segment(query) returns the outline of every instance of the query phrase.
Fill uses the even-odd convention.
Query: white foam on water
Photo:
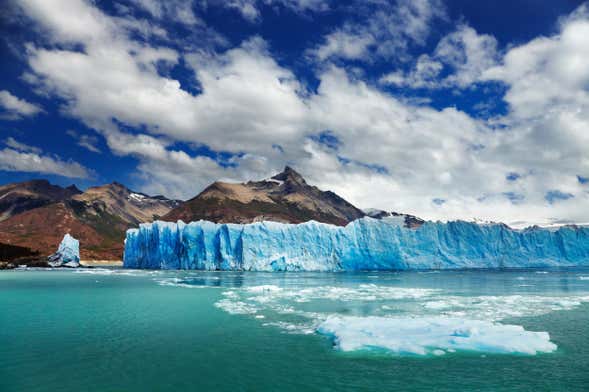
[[[196,284],[186,283],[190,280],[183,278],[171,277],[173,278],[159,278],[154,280],[158,285],[163,286],[176,287],[194,289],[217,288],[214,286],[209,286],[200,284]]]
[[[446,316],[465,317],[476,319],[491,320],[497,321],[508,318],[538,316],[555,311],[566,310],[570,310],[580,305],[584,302],[589,302],[589,296],[578,296],[554,297],[531,295],[509,295],[507,296],[441,296],[438,298],[428,300],[423,303],[424,308]]]
[[[274,299],[291,300],[295,302],[302,303],[309,302],[313,300],[333,300],[345,302],[360,301],[394,300],[424,298],[439,292],[439,290],[418,288],[406,288],[368,284],[361,284],[355,287],[321,286],[317,286],[301,288],[282,288],[270,285],[250,287],[246,290],[251,293],[261,293],[269,296]]]
[[[589,276],[579,276],[579,280],[589,280]]]
[[[303,334],[307,335],[315,333],[319,323],[317,322],[300,323],[296,323],[281,321],[277,321],[275,322],[267,322],[262,325],[265,326],[276,327],[287,333],[292,334]]]
[[[250,315],[258,313],[258,308],[251,304],[244,302],[232,299],[233,298],[225,298],[215,302],[214,306],[221,309],[230,314],[248,314]]]
[[[408,318],[366,317],[348,317],[334,316],[321,323],[317,330],[321,334],[329,336],[333,339],[336,348],[343,351],[379,349],[400,355],[408,354],[415,355],[443,355],[447,352],[460,351],[467,351],[491,353],[534,355],[538,353],[551,353],[558,347],[550,341],[549,333],[527,331],[519,325],[505,325],[488,321],[441,317]]]
[[[411,316],[432,316],[441,315],[451,317],[498,321],[508,318],[537,316],[556,311],[573,309],[585,302],[589,302],[589,296],[548,296],[530,295],[469,296],[444,295],[439,289],[403,288],[370,284],[361,284],[355,287],[317,286],[299,288],[281,287],[274,285],[263,285],[231,290],[228,299],[234,301],[248,304],[255,308],[273,312],[279,315],[293,314],[304,317],[325,319],[327,313],[318,313],[310,311],[316,301],[324,301],[366,303],[376,302],[377,315],[404,314]]]
[[[261,285],[259,286],[254,286],[248,287],[247,286],[246,291],[253,293],[266,293],[271,292],[280,291],[283,289],[275,285]]]
[[[71,272],[78,274],[98,275],[103,276],[111,276],[109,275],[116,276],[146,276],[151,274],[150,271],[132,270],[112,269],[100,268],[84,269],[76,269]]]

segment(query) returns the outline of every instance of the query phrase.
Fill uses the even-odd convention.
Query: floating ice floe
[[[525,330],[522,326],[501,324],[487,321],[439,317],[415,318],[357,317],[330,317],[317,328],[318,333],[332,337],[336,348],[343,351],[351,351],[376,349],[385,350],[395,354],[432,355],[442,355],[447,352],[466,351],[493,353],[534,355],[538,353],[550,353],[557,349],[556,344],[552,343],[548,332],[534,332]]]

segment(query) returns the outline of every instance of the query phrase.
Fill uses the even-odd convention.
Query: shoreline
[[[88,267],[122,267],[123,265],[123,261],[121,260],[80,260],[80,264],[83,266]]]

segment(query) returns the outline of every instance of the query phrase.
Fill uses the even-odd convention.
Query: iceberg
[[[418,355],[441,355],[451,352],[460,351],[483,352],[501,354],[510,354],[535,355],[539,353],[550,353],[557,349],[556,344],[551,343],[549,333],[528,331],[518,325],[506,325],[494,322],[437,316],[420,318],[404,318],[336,316],[328,318],[316,330],[321,334],[332,338],[336,348],[342,351],[373,350],[378,349],[401,355],[407,354]]]
[[[513,229],[503,224],[480,224],[462,221],[448,222],[426,222],[417,228],[406,227],[400,219],[388,218],[380,220],[366,217],[354,221],[343,227],[311,221],[299,224],[287,224],[267,221],[248,224],[217,224],[205,221],[187,223],[155,221],[127,231],[125,243],[124,264],[125,268],[149,269],[284,271],[343,271],[487,268],[513,268],[583,266],[589,265],[589,228],[570,226],[552,230],[535,227],[522,230]]]
[[[63,238],[58,248],[57,252],[48,257],[48,264],[52,267],[67,267],[76,268],[80,266],[79,261],[80,261],[79,250],[79,241],[72,237],[68,232]]]

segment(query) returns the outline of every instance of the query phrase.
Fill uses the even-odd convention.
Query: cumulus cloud
[[[6,171],[27,172],[50,174],[74,178],[87,178],[91,177],[91,171],[75,161],[64,161],[60,158],[42,154],[42,150],[40,148],[27,145],[17,141],[13,138],[7,138],[4,143],[9,146],[0,150],[0,170]]]
[[[398,0],[394,2],[357,2],[354,6],[356,13],[362,16],[359,20],[355,19],[346,22],[343,26],[328,34],[324,39],[323,43],[309,52],[313,56],[322,61],[330,59],[360,60],[370,62],[378,58],[387,59],[404,56],[409,45],[423,45],[430,32],[433,22],[441,18],[445,18],[445,8],[440,0]]]
[[[444,67],[442,63],[433,59],[428,55],[421,55],[417,60],[414,68],[409,73],[405,73],[401,71],[395,71],[385,75],[380,78],[379,82],[386,85],[394,85],[415,88],[434,88],[439,86],[439,75],[443,68]]]
[[[537,38],[528,43],[510,49],[505,55],[501,64],[485,72],[483,78],[504,82],[509,87],[504,98],[509,105],[510,112],[506,120],[508,124],[520,132],[512,133],[510,143],[504,147],[517,163],[531,168],[546,170],[557,169],[564,173],[578,172],[585,173],[589,171],[589,158],[587,154],[589,143],[589,135],[586,131],[589,126],[589,71],[585,65],[589,60],[589,17],[586,12],[587,6],[582,6],[572,17],[563,21],[560,33],[551,37]],[[523,150],[538,152],[534,157]]]
[[[434,219],[471,218],[511,221],[546,221],[554,218],[589,221],[589,194],[580,179],[589,175],[587,99],[587,19],[580,12],[563,21],[560,33],[509,49],[504,57],[499,57],[495,39],[463,25],[439,43],[434,53],[417,58],[415,70],[408,76],[411,84],[431,87],[441,76],[448,85],[465,87],[472,83],[489,81],[506,83],[509,114],[497,120],[501,126],[474,118],[453,107],[439,109],[411,103],[385,92],[345,67],[325,64],[316,75],[320,84],[311,92],[299,81],[293,72],[275,60],[267,41],[255,36],[224,52],[196,51],[189,53],[133,41],[118,19],[109,17],[87,2],[67,1],[69,7],[46,7],[41,0],[20,0],[28,14],[49,32],[49,44],[30,48],[27,53],[34,85],[65,100],[63,111],[101,133],[112,153],[138,157],[137,175],[146,191],[184,198],[193,196],[213,179],[245,180],[266,177],[289,162],[318,186],[335,191],[360,206],[407,212]],[[373,36],[380,44],[352,44],[323,55],[324,59],[389,56],[393,47],[423,43],[433,19],[441,17],[429,1],[401,2],[397,11],[384,5],[378,26],[342,28],[358,36]],[[201,90],[197,95],[183,89],[178,81],[159,72],[158,63],[175,64],[182,58],[192,70]],[[70,7],[82,12],[92,34],[67,20]],[[197,155],[186,148],[179,148],[177,142],[208,146],[212,150],[210,156]],[[404,83],[405,73],[382,80],[388,83]],[[69,50],[62,44],[72,42],[83,45],[84,51]],[[517,180],[509,180],[510,173],[521,173]],[[402,28],[393,23],[403,14]]]
[[[498,59],[497,46],[497,41],[493,36],[485,34],[478,34],[472,27],[465,25],[461,25],[452,33],[443,38],[438,44],[435,50],[435,58],[451,67],[453,73],[444,80],[444,83],[464,88],[477,81],[483,72],[495,65]]]
[[[479,81],[484,73],[497,64],[499,56],[497,48],[497,41],[493,36],[485,34],[478,34],[472,27],[462,24],[455,31],[442,38],[431,56],[424,54],[418,58],[413,68],[408,72],[394,71],[385,75],[380,79],[381,83],[413,88],[427,88],[432,89],[453,87],[466,88]],[[446,75],[442,76],[442,70],[446,70]]]
[[[20,118],[34,116],[42,112],[42,108],[23,99],[18,98],[8,91],[6,90],[0,90],[0,118],[15,120]]]

